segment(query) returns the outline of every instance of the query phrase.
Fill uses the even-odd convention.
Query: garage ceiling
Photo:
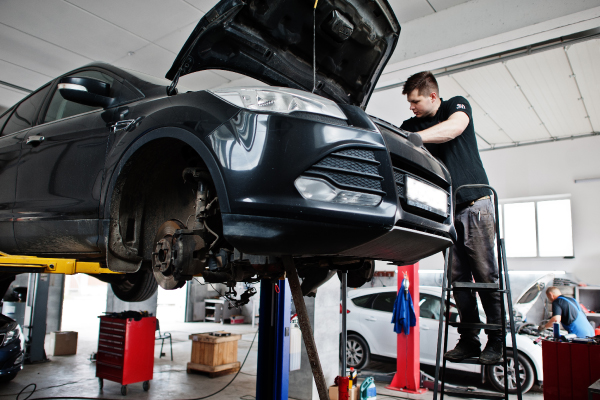
[[[600,94],[597,89],[600,84],[600,39],[594,39],[521,57],[439,77],[438,81],[442,98],[465,96],[471,103],[480,150],[485,150],[588,135],[600,131]],[[367,111],[397,124],[412,116],[400,87],[377,92]]]

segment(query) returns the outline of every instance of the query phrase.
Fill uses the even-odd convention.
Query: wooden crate
[[[191,361],[187,365],[187,372],[196,371],[207,373],[212,377],[233,373],[239,370],[240,364],[237,360],[238,340],[241,339],[241,335],[232,335],[224,337],[213,336],[205,333],[206,334],[193,334],[188,337],[192,340],[192,346]]]

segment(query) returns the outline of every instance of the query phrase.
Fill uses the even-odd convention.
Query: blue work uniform
[[[559,296],[555,301],[562,299],[568,303],[576,309],[577,313],[576,317],[574,318],[568,318],[566,314],[563,318],[563,313],[560,313],[561,317],[561,322],[564,328],[570,333],[575,334],[579,337],[583,338],[590,337],[594,337],[594,330],[589,322],[586,317],[584,312],[581,308],[577,301],[574,300],[574,299],[563,296]],[[569,323],[570,319],[573,320]],[[558,313],[553,315],[559,315]]]

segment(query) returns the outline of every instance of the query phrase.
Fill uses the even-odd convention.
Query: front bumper
[[[0,376],[16,372],[22,369],[23,359],[22,355],[24,354],[23,349],[22,342],[22,338],[20,338],[0,348]]]
[[[404,182],[409,175],[451,193],[450,178],[446,169],[425,150],[414,145],[389,127],[364,124],[360,127],[353,126],[351,118],[348,126],[285,115],[255,113],[242,110],[236,116],[209,135],[206,140],[220,166],[228,196],[230,213],[223,214],[223,230],[226,240],[241,251],[248,254],[279,255],[283,254],[340,256],[378,259],[404,263],[413,262],[438,252],[449,246],[455,235],[448,201],[448,215],[442,217],[408,205],[405,200]],[[378,206],[372,207],[307,200],[300,195],[293,183],[300,176],[314,177],[325,180],[340,189],[380,195],[382,199]]]
[[[400,226],[395,226],[387,231],[380,229],[367,229],[355,226],[269,217],[223,214],[224,233],[230,243],[244,254],[279,255],[289,254],[296,255],[331,256],[382,260],[407,265],[443,250],[452,244],[452,240],[446,237]]]

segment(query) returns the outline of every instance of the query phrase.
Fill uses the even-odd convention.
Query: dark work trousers
[[[452,283],[461,282],[497,283],[499,275],[495,250],[495,218],[493,201],[489,198],[476,201],[473,205],[462,208],[458,207],[455,217],[455,226],[458,238],[453,248],[451,279]],[[475,291],[453,291],[454,296],[462,323],[480,323],[477,300]],[[501,293],[493,292],[480,292],[479,295],[486,315],[487,323],[500,325],[502,321],[501,310]],[[478,340],[479,329],[457,328],[461,338]],[[493,338],[501,339],[501,330],[486,330],[489,340]]]

